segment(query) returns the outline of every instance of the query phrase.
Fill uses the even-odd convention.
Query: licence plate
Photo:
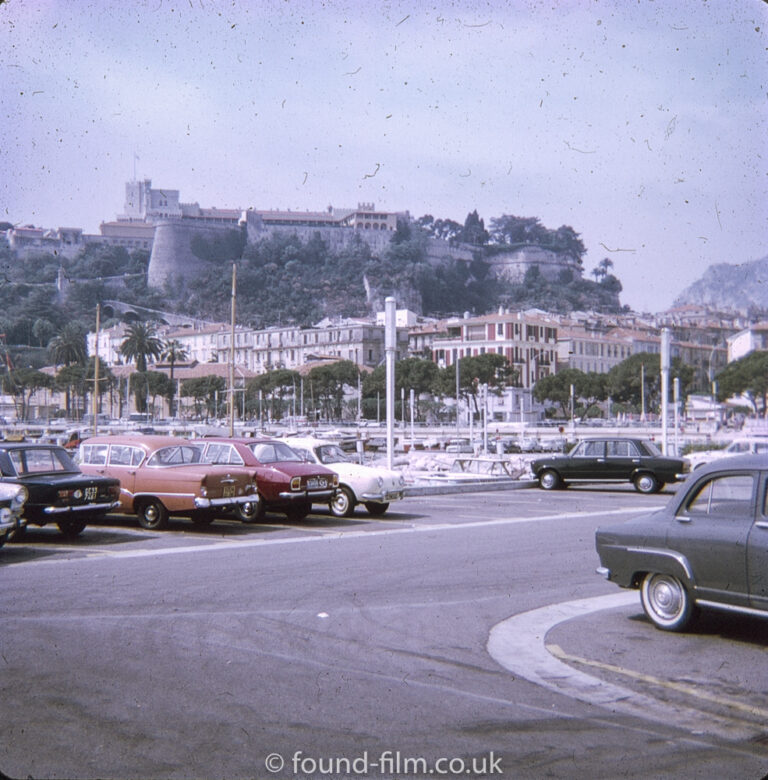
[[[311,478],[307,480],[307,488],[312,489],[327,488],[327,480],[318,478]]]
[[[223,497],[226,498],[235,497],[235,486],[223,486]]]
[[[84,491],[85,500],[89,502],[93,501],[97,498],[98,492],[98,487],[87,487]]]

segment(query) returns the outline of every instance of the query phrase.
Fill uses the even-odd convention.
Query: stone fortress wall
[[[196,203],[181,203],[178,190],[153,188],[149,179],[125,183],[125,212],[112,222],[102,223],[100,236],[84,235],[80,229],[60,228],[55,232],[29,226],[8,231],[6,239],[19,258],[35,251],[49,251],[71,257],[89,243],[117,244],[132,248],[151,247],[147,283],[158,288],[171,279],[191,280],[199,276],[207,262],[195,256],[191,249],[192,240],[196,235],[209,239],[233,229],[245,231],[247,242],[255,242],[274,233],[296,234],[304,242],[318,235],[336,252],[358,238],[366,242],[374,254],[383,253],[392,238],[399,218],[409,218],[408,213],[376,211],[373,203],[360,203],[356,209],[328,209],[322,212],[303,212],[202,208]],[[546,279],[557,281],[563,270],[572,271],[574,278],[582,276],[582,269],[573,258],[536,246],[527,245],[506,251],[482,255],[497,278],[520,283],[531,266],[536,266]],[[478,255],[478,248],[431,238],[427,243],[427,258],[433,264],[449,259],[470,263]]]

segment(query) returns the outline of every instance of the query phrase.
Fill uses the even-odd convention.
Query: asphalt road
[[[678,636],[658,631],[645,619],[636,596],[599,579],[593,539],[597,525],[661,506],[666,496],[642,496],[629,489],[571,489],[551,494],[537,489],[405,499],[376,521],[362,511],[347,521],[320,514],[289,525],[276,515],[255,526],[220,521],[203,531],[180,519],[165,533],[143,532],[133,519],[115,516],[67,544],[54,528],[30,529],[24,542],[0,549],[2,692],[0,698],[0,770],[10,777],[123,778],[555,777],[762,778],[768,771],[768,621],[709,614],[694,632]]]

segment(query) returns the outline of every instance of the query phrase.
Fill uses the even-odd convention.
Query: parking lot
[[[636,594],[620,590],[595,575],[594,528],[662,506],[672,492],[643,496],[628,487],[600,486],[553,492],[534,489],[407,498],[393,504],[386,517],[373,518],[363,511],[342,520],[323,511],[293,523],[276,514],[253,526],[222,519],[203,529],[175,518],[164,533],[142,530],[133,517],[113,515],[68,543],[53,528],[29,529],[23,542],[7,544],[0,552],[5,597],[0,638],[5,670],[2,686],[0,770],[13,777],[198,777],[298,776],[295,756],[369,758],[366,776],[384,776],[372,759],[389,751],[434,762],[445,757],[495,757],[506,775],[521,777],[615,776],[617,759],[628,768],[628,776],[761,777],[768,768],[768,672],[765,668],[766,623],[756,619],[708,615],[694,631],[679,636],[657,631],[644,617]],[[277,774],[266,761],[275,754],[285,762]]]

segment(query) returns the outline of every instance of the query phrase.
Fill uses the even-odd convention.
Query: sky
[[[318,0],[0,0],[0,221],[49,227],[80,227],[91,234],[124,211],[126,181],[150,178],[154,187],[180,190],[181,200],[206,207],[311,210],[374,202],[377,208],[462,222],[475,209],[486,223],[505,214],[538,218],[545,227],[571,226],[586,244],[585,276],[605,257],[624,286],[620,301],[638,311],[661,312],[713,263],[739,264],[768,256],[768,4],[762,0],[413,0],[409,2]]]

